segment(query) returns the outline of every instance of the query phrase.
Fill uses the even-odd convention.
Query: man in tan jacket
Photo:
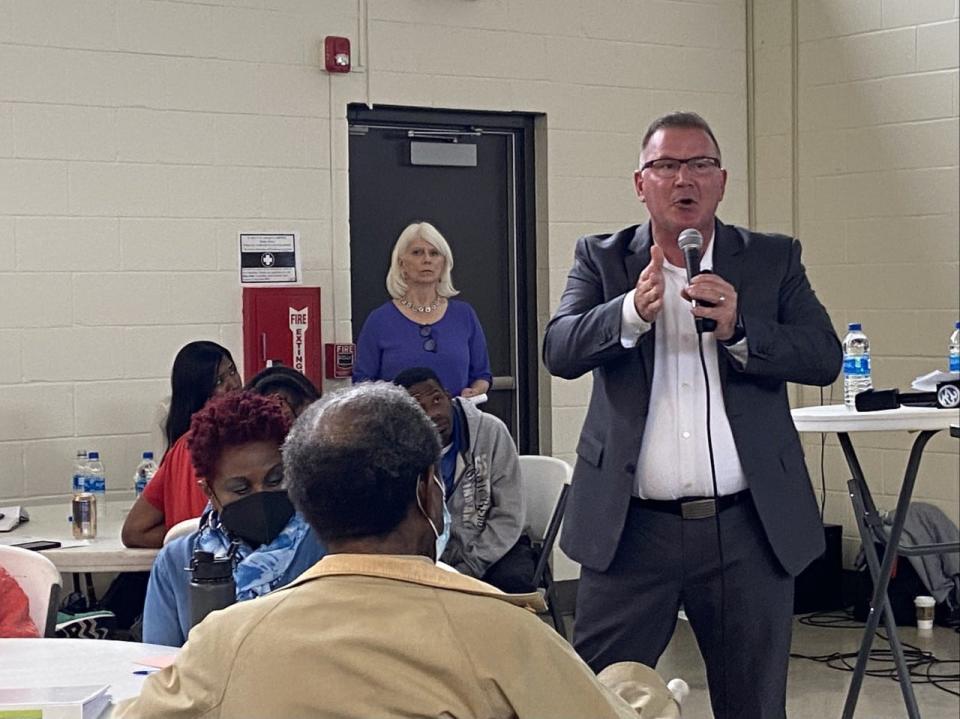
[[[194,629],[174,664],[147,679],[140,697],[121,707],[119,717],[328,717],[368,719],[374,717],[591,717],[677,717],[677,705],[657,674],[643,665],[630,666],[626,682],[621,667],[615,683],[631,704],[606,689],[557,633],[532,613],[543,606],[538,594],[508,595],[476,579],[439,569],[435,564],[437,540],[444,534],[443,486],[434,473],[440,449],[435,428],[417,404],[402,388],[384,383],[366,383],[318,401],[301,416],[288,437],[283,453],[286,483],[291,499],[328,546],[329,554],[286,588],[213,614]]]

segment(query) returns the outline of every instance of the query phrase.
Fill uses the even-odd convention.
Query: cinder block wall
[[[6,258],[0,273],[0,497],[13,499],[65,494],[71,458],[77,447],[98,448],[105,460],[110,490],[130,489],[139,452],[153,447],[158,404],[169,391],[169,373],[174,353],[187,341],[205,337],[225,344],[242,360],[236,242],[238,230],[290,229],[302,233],[308,281],[331,289],[331,143],[329,81],[318,69],[318,42],[324,32],[356,35],[356,2],[194,3],[117,0],[16,0],[0,3],[0,252]],[[333,319],[324,326],[325,336],[333,335]]]
[[[871,341],[874,386],[907,388],[914,377],[946,366],[947,339],[960,313],[958,250],[958,8],[955,0],[919,2],[908,0],[861,0],[857,2],[756,0],[753,5],[756,117],[755,127],[756,187],[754,209],[758,226],[799,234],[810,277],[842,336],[848,322],[861,321]],[[879,507],[894,508],[912,438],[903,432],[854,435],[858,454]],[[960,513],[958,443],[944,433],[932,440],[923,458],[914,499],[934,503],[956,522]],[[845,558],[849,564],[860,545],[845,484],[850,475],[834,437],[829,437],[825,454],[826,520],[844,524]],[[820,437],[807,435],[807,463],[820,493]],[[818,390],[807,388],[794,392],[799,404],[820,404]],[[842,402],[842,381],[825,391],[825,401]]]

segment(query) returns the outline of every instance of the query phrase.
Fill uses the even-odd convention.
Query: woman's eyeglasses
[[[422,347],[424,351],[433,352],[437,352],[437,343],[432,334],[432,325],[421,325],[419,331],[420,336],[424,339]]]
[[[217,375],[215,379],[215,387],[218,387],[225,383],[228,379],[237,376],[238,373],[235,365],[231,364],[229,368],[222,373]]]

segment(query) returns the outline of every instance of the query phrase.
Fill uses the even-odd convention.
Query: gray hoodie
[[[460,452],[457,458],[453,490],[446,502],[451,515],[451,537],[441,559],[466,575],[481,578],[492,565],[506,554],[518,541],[525,523],[525,510],[518,454],[511,436],[501,420],[476,408],[471,402],[454,397],[452,404],[460,419]]]
[[[907,557],[926,588],[938,603],[945,602],[952,611],[960,605],[960,559],[955,551],[945,551],[941,553]],[[922,502],[911,502],[907,510],[900,546],[905,547],[920,545],[955,543],[960,542],[960,531],[944,512],[934,505]],[[886,544],[894,521],[894,512],[888,512],[882,518],[882,536],[878,528],[873,530],[877,540]],[[865,563],[862,546],[856,562]]]

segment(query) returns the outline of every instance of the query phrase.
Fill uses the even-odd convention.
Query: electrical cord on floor
[[[851,610],[818,612],[801,616],[798,620],[798,623],[808,626],[824,628],[862,629],[865,625],[855,619]]]
[[[960,690],[947,685],[960,683],[960,672],[938,673],[934,671],[936,667],[960,666],[960,660],[940,660],[931,652],[901,641],[904,651],[904,658],[912,685],[930,684],[949,694],[960,697]],[[865,625],[855,620],[850,611],[836,612],[820,612],[800,617],[799,623],[809,626],[823,628],[862,629]],[[899,681],[891,649],[876,648],[871,650],[865,675]],[[858,651],[848,652],[837,652],[821,655],[806,655],[794,652],[789,653],[791,658],[810,660],[841,671],[854,671]],[[876,637],[889,643],[888,637],[880,630],[876,630]]]

